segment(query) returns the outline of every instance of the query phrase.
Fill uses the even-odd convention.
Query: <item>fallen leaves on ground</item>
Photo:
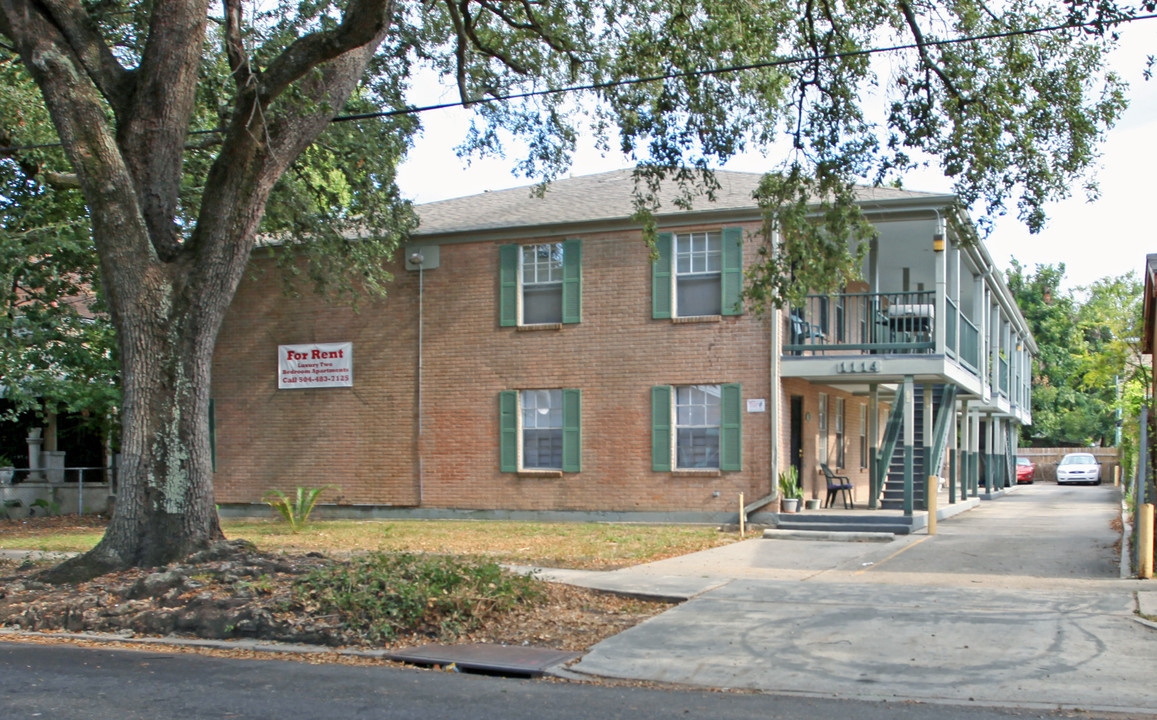
[[[345,647],[387,649],[410,647],[444,639],[421,633],[400,634],[387,643],[370,644],[357,628],[345,627],[337,617],[312,614],[308,608],[288,602],[292,583],[300,576],[323,565],[341,561],[315,553],[296,555],[260,553],[247,543],[232,543],[230,551],[206,552],[165,568],[129,570],[108,574],[78,585],[48,585],[36,580],[36,572],[44,567],[0,560],[0,625],[36,632],[102,632],[128,643],[143,637],[181,637],[211,639],[259,639],[264,641],[308,644],[323,648]],[[540,598],[488,619],[456,640],[467,642],[533,646],[581,652],[669,607],[666,603],[642,600],[560,584],[544,583]],[[303,659],[324,662],[324,655]]]

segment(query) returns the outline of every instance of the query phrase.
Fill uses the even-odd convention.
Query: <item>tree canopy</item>
[[[1149,377],[1140,363],[1141,286],[1133,274],[1105,278],[1075,293],[1063,290],[1064,265],[1038,264],[1032,274],[1014,260],[1005,277],[1038,345],[1039,353],[1033,360],[1032,425],[1023,429],[1025,442],[1044,447],[1115,445],[1119,409],[1125,417],[1137,417],[1136,397],[1144,396]]]
[[[846,237],[864,229],[852,202],[852,184],[898,183],[913,166],[936,162],[955,181],[956,193],[992,213],[1015,204],[1018,216],[1037,229],[1047,202],[1089,184],[1098,141],[1124,109],[1124,85],[1103,69],[1115,8],[1078,2],[1062,7],[1042,0],[1012,0],[997,9],[973,0],[943,5],[929,0],[785,3],[749,0],[0,0],[0,62],[32,81],[40,97],[21,96],[38,119],[47,117],[63,152],[39,150],[48,124],[10,121],[0,171],[26,185],[26,193],[4,196],[9,205],[77,188],[59,208],[85,209],[92,234],[71,238],[96,250],[102,298],[115,331],[122,395],[124,465],[116,512],[104,541],[68,570],[89,573],[178,557],[221,536],[213,506],[207,429],[209,366],[218,329],[253,248],[262,233],[300,245],[314,260],[295,267],[339,285],[385,290],[389,278],[380,261],[405,237],[414,220],[393,178],[419,121],[406,105],[406,92],[422,67],[452,80],[477,121],[462,143],[466,152],[501,153],[508,134],[526,142],[512,163],[519,174],[547,181],[566,171],[580,133],[590,133],[639,165],[638,205],[642,221],[654,209],[655,182],[678,183],[686,201],[701,190],[713,190],[710,170],[740,152],[787,138],[789,150],[771,165],[762,200],[777,231],[766,236],[763,260],[749,273],[749,299],[774,304],[806,288],[823,288],[852,270]],[[26,261],[49,251],[29,245],[17,224],[3,226],[3,243]]]

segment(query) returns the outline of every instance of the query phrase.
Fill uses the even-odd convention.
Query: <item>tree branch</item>
[[[445,4],[454,26],[456,39],[455,57],[456,63],[456,78],[460,99],[463,105],[468,107],[473,103],[468,94],[466,70],[467,66],[469,44],[463,20],[456,5],[454,0],[446,0]]]
[[[363,76],[366,68],[388,30],[389,25],[382,25],[366,42],[324,62],[310,65],[318,71],[300,79],[295,83],[295,112],[274,113],[266,120],[265,106],[255,92],[241,93],[221,148],[209,172],[195,230],[181,250],[184,263],[189,272],[189,286],[198,290],[207,303],[228,303],[244,270],[270,192],[287,167],[328,125],[345,104]],[[392,18],[392,4],[387,1],[384,16]]]
[[[79,0],[39,0],[35,3],[66,40],[87,75],[102,94],[119,114],[131,95],[132,74],[119,63],[93,23],[92,19]]]
[[[908,0],[898,0],[898,4],[913,35],[921,60],[927,69],[937,76],[951,98],[961,105],[967,104],[968,100],[956,86],[954,82],[928,52],[925,39],[914,12]]]
[[[144,218],[153,244],[161,260],[171,260],[180,245],[181,237],[175,224],[184,162],[183,151],[195,102],[209,4],[211,0],[154,0],[147,38],[129,111],[119,115],[117,140],[133,177],[141,214]]]
[[[51,171],[44,171],[42,174],[46,183],[54,187],[70,189],[80,189],[81,185],[79,177],[76,173],[63,173]]]
[[[241,30],[242,24],[242,7],[241,0],[223,0],[225,12],[225,33],[224,42],[226,53],[236,86],[240,88],[247,87],[253,80],[253,73],[244,44]]]
[[[95,236],[102,239],[97,245],[102,271],[119,276],[116,282],[106,282],[110,312],[117,318],[133,301],[123,291],[143,285],[146,276],[156,269],[154,249],[149,243],[148,232],[139,215],[137,198],[133,192],[133,179],[109,121],[107,101],[88,74],[60,29],[34,0],[0,0],[0,29],[17,44],[23,64],[39,87],[71,165],[75,169],[88,206]]]
[[[266,105],[276,98],[292,84],[318,65],[371,42],[386,27],[393,10],[394,0],[351,0],[343,14],[340,24],[334,30],[313,32],[298,39],[282,52],[261,75],[260,101]]]
[[[475,32],[476,21],[471,14],[469,7],[471,0],[459,0],[459,7],[464,20],[463,26],[466,36],[474,47],[487,56],[495,58],[520,75],[529,75],[529,69],[519,63],[511,56],[498,48],[492,47],[487,43],[482,41]]]

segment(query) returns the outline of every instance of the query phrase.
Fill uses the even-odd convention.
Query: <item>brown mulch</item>
[[[78,585],[48,585],[37,580],[36,573],[48,566],[0,559],[0,626],[38,632],[105,633],[128,642],[145,637],[164,637],[222,639],[250,639],[338,648],[393,649],[449,640],[426,631],[392,638],[388,643],[371,643],[354,627],[345,627],[337,617],[317,617],[291,600],[291,585],[299,576],[327,564],[341,561],[318,554],[292,555],[262,553],[241,540],[222,544],[165,568],[132,569],[106,575]],[[580,652],[670,607],[667,603],[635,599],[561,584],[543,583],[541,598],[512,611],[484,619],[479,626],[453,641],[542,647]],[[88,521],[74,517],[0,521],[0,529],[25,533],[49,532]]]

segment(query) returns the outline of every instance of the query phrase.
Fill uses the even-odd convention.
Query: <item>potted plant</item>
[[[779,486],[781,498],[781,510],[786,513],[791,513],[798,512],[803,493],[802,489],[798,481],[798,473],[796,468],[793,466],[779,474]]]

